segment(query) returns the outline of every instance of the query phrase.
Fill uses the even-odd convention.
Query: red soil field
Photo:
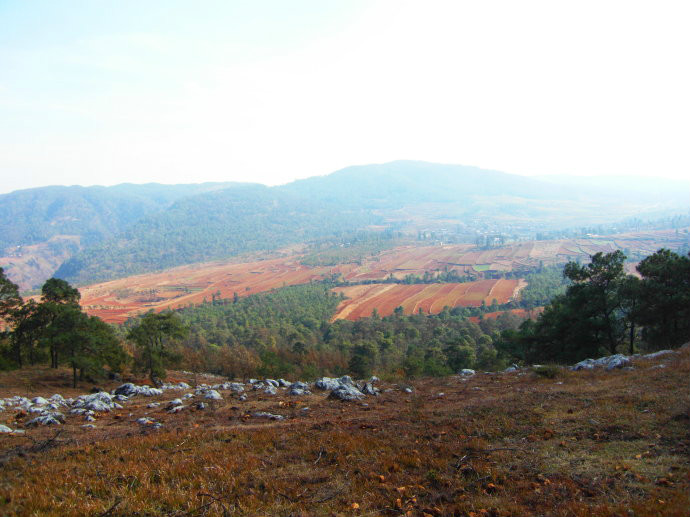
[[[386,251],[359,264],[352,263],[329,267],[311,267],[300,264],[301,255],[290,249],[282,258],[255,259],[240,264],[240,259],[184,266],[157,273],[134,276],[81,288],[82,304],[87,312],[113,323],[121,323],[129,317],[150,310],[160,310],[200,303],[219,291],[221,297],[244,296],[284,286],[304,283],[337,273],[350,282],[385,279],[391,275],[400,279],[409,274],[422,277],[426,271],[435,274],[452,270],[461,275],[472,274],[481,280],[465,284],[392,285],[347,286],[348,304],[341,306],[337,317],[352,319],[370,315],[374,307],[381,315],[390,314],[395,307],[402,305],[406,313],[415,313],[421,308],[424,312],[438,313],[445,306],[480,305],[482,300],[489,306],[495,297],[500,304],[506,301],[525,285],[513,280],[482,279],[503,272],[520,271],[541,265],[561,264],[576,259],[587,261],[589,254],[627,248],[633,252],[652,253],[661,247],[676,248],[689,239],[685,228],[676,234],[675,230],[624,234],[606,237],[516,243],[499,248],[480,250],[469,244],[437,246],[405,246]]]
[[[204,299],[211,300],[213,294],[220,292],[221,298],[232,298],[235,292],[239,297],[289,285],[303,284],[320,278],[328,272],[328,268],[311,268],[302,265],[295,259],[286,259],[282,258],[244,263],[217,262],[179,267],[159,273],[135,276],[94,285],[80,289],[82,297],[81,303],[89,314],[96,315],[111,323],[121,323],[129,317],[152,309],[159,310],[201,303]]]
[[[345,295],[347,299],[340,304],[334,319],[347,319],[354,320],[370,316],[375,308],[381,316],[389,316],[397,306],[402,306],[405,314],[417,313],[421,309],[425,314],[442,312],[443,307],[478,306],[484,301],[488,306],[495,299],[500,303],[507,303],[519,289],[521,281],[501,279],[499,280],[483,280],[475,282],[461,283],[400,285],[401,284],[374,284],[367,286],[352,286],[335,288],[334,291]]]

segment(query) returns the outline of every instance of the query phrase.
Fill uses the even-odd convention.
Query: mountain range
[[[466,236],[485,229],[523,231],[615,222],[628,217],[658,217],[688,212],[690,183],[656,180],[646,183],[627,178],[620,179],[549,177],[533,178],[472,167],[412,161],[397,161],[389,163],[349,167],[325,176],[314,177],[274,187],[250,183],[210,183],[181,185],[125,184],[109,187],[54,186],[17,191],[0,196],[0,266],[24,289],[36,288],[52,274],[78,284],[164,269],[173,266],[223,258],[254,251],[271,250],[296,243],[342,238],[360,230],[388,228],[413,234],[421,229],[455,225],[463,228]]]

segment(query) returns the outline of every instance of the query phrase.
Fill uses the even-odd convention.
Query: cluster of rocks
[[[23,426],[28,427],[64,424],[65,414],[79,416],[86,422],[83,428],[92,428],[98,414],[107,413],[117,409],[123,409],[123,404],[134,397],[160,397],[167,391],[189,391],[167,402],[154,401],[145,406],[149,409],[161,408],[170,413],[177,413],[187,408],[194,398],[201,399],[192,405],[198,410],[203,410],[224,398],[220,391],[228,391],[238,396],[239,401],[247,400],[246,390],[257,391],[266,395],[275,395],[281,390],[292,396],[301,396],[310,395],[313,390],[330,391],[329,398],[347,401],[357,401],[369,396],[377,396],[381,391],[374,385],[380,380],[375,376],[365,382],[356,383],[349,375],[338,378],[323,377],[311,384],[299,381],[293,382],[282,379],[250,379],[246,385],[239,382],[226,382],[212,385],[204,384],[197,385],[191,393],[192,387],[184,382],[163,384],[158,388],[130,383],[124,383],[111,392],[102,391],[67,399],[57,393],[48,399],[41,397],[29,398],[17,396],[0,400],[0,411],[7,409],[17,410],[32,416]],[[140,425],[159,429],[163,424],[147,417],[143,417],[137,420]],[[255,413],[255,418],[283,419],[278,415],[267,413]],[[18,432],[4,425],[0,429],[0,433]]]
[[[603,369],[605,371],[612,371],[617,369],[630,370],[634,369],[633,362],[640,359],[645,360],[653,360],[676,353],[674,350],[663,350],[652,353],[646,354],[636,354],[629,356],[622,354],[616,354],[595,359],[588,358],[573,365],[567,368],[573,371],[577,371]],[[533,365],[530,367],[521,367],[515,363],[504,369],[502,373],[516,373],[524,375],[531,369],[541,368],[541,365]],[[475,370],[469,369],[463,369],[457,373],[462,378],[466,379],[476,374]],[[665,364],[657,364],[651,368],[664,368]],[[489,375],[493,372],[485,372]]]

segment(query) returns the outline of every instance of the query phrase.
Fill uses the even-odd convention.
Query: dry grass
[[[245,403],[229,397],[209,411],[186,410],[176,415],[144,408],[149,399],[136,399],[117,414],[100,417],[97,430],[84,431],[70,418],[56,441],[41,449],[36,447],[54,435],[55,429],[29,430],[28,437],[0,436],[0,454],[6,458],[0,479],[1,515],[120,516],[326,515],[591,516],[687,516],[690,505],[689,478],[690,427],[688,389],[690,354],[687,349],[661,370],[641,363],[634,372],[566,372],[550,380],[527,374],[478,375],[465,382],[456,378],[419,380],[412,395],[393,390],[362,403],[338,403],[318,394],[296,400],[283,395],[273,397],[251,393]],[[143,430],[132,421],[146,412],[166,423],[162,431]],[[284,422],[263,421],[246,416],[260,409],[287,416]]]

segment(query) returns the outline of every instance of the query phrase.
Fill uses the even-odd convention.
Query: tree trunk
[[[76,388],[77,386],[77,370],[76,366],[73,365],[73,388]]]
[[[634,355],[634,349],[635,331],[635,327],[634,323],[631,323],[630,327],[629,346],[629,351],[630,355]]]

